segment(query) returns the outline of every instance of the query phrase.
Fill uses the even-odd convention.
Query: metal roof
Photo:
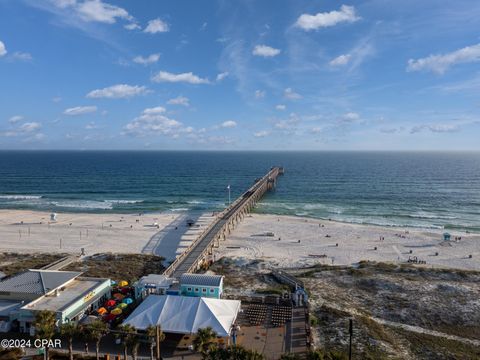
[[[52,270],[29,270],[9,277],[0,281],[0,292],[11,292],[44,295],[60,287],[70,281],[81,275],[81,272],[60,271]]]
[[[220,286],[223,276],[217,275],[194,274],[185,273],[181,275],[180,280],[180,284],[183,285],[208,286]]]

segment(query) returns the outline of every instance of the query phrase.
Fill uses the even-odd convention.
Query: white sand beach
[[[442,241],[442,230],[429,230],[413,228],[398,228],[353,224],[299,217],[253,214],[244,219],[215,252],[215,259],[225,256],[238,259],[263,259],[272,266],[289,267],[319,263],[341,265],[350,265],[362,260],[404,262],[413,257],[426,262],[426,266],[437,266],[480,270],[480,235],[457,232],[451,232],[452,240],[448,244]],[[59,213],[56,222],[50,222],[50,213],[24,210],[0,210],[0,251],[28,253],[39,252],[54,252],[79,253],[82,247],[87,255],[103,252],[156,254],[171,260],[183,251],[213,219],[212,213],[188,213],[129,214],[105,214]],[[190,227],[185,224],[187,219],[194,219],[195,225]],[[269,231],[275,236],[262,236]],[[454,237],[461,237],[461,241],[454,241]]]
[[[56,222],[50,221],[50,213],[38,211],[18,210],[0,210],[0,251],[28,253],[39,252],[74,253],[78,255],[83,247],[87,256],[102,252],[125,253],[152,253],[164,256],[168,259],[174,258],[179,248],[187,246],[196,238],[196,234],[214,218],[210,214],[167,213],[149,214],[112,214],[58,213]],[[190,218],[195,219],[195,225],[191,227],[186,226],[186,220]]]
[[[252,214],[243,220],[216,252],[216,258],[223,256],[239,259],[263,259],[273,267],[292,267],[319,263],[341,265],[349,265],[357,263],[362,260],[404,262],[413,257],[426,262],[426,266],[452,267],[452,268],[480,270],[480,235],[454,231],[450,232],[452,241],[448,243],[443,242],[443,230],[429,230],[414,228],[399,228],[352,224],[298,217]],[[271,231],[275,236],[258,236]],[[454,241],[455,237],[461,237],[460,241]]]

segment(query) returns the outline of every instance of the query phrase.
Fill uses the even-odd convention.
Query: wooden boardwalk
[[[273,167],[266,175],[256,181],[254,185],[251,187],[222,212],[218,214],[216,218],[211,224],[165,271],[164,274],[178,279],[183,273],[193,272],[199,268],[207,256],[212,252],[212,248],[221,240],[225,240],[227,236],[234,227],[256,204],[267,191],[275,187],[278,176],[283,174],[283,168],[279,167]]]

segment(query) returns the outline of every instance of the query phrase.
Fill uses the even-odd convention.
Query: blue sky
[[[0,149],[188,149],[289,150],[480,150],[480,1],[409,0],[326,1],[300,0],[240,1],[68,0],[0,0]]]

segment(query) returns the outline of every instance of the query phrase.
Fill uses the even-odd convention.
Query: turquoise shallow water
[[[178,211],[190,209],[214,210],[223,207],[228,198],[226,186],[231,183],[232,199],[248,188],[255,178],[262,176],[273,165],[283,165],[287,172],[280,180],[276,191],[267,195],[257,208],[257,212],[328,218],[342,221],[373,224],[459,229],[480,232],[480,153],[310,152],[74,152],[21,152],[0,152],[0,208],[13,209],[35,209],[51,211],[98,212]]]

